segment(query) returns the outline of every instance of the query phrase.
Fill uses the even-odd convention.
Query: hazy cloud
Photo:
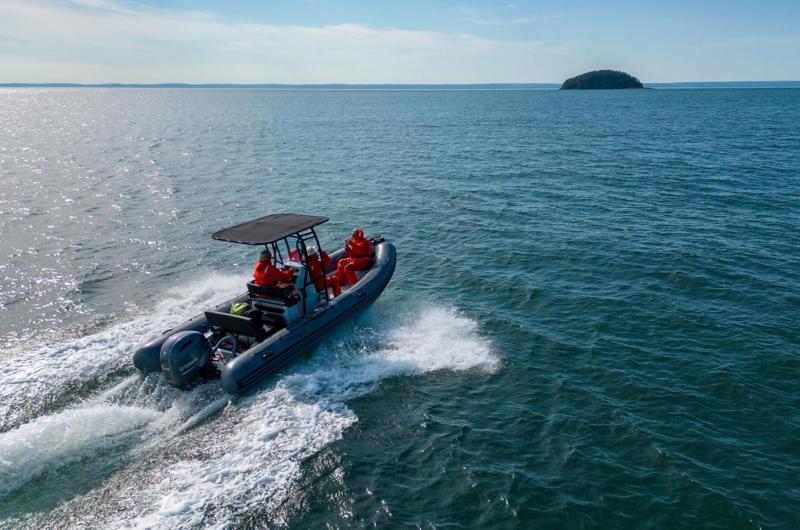
[[[709,47],[725,49],[747,48],[796,46],[800,45],[800,36],[767,36],[763,37],[749,37],[716,41],[705,44]]]
[[[498,16],[494,10],[487,11],[483,10],[479,10],[469,7],[461,7],[460,12],[464,20],[471,23],[484,26],[510,26],[532,24],[552,20],[563,19],[566,15],[559,13],[553,13],[536,16]],[[518,4],[512,3],[504,6],[504,9],[500,12],[516,12]]]
[[[564,18],[564,15],[560,14],[552,14],[535,17],[500,18],[471,18],[465,19],[469,22],[480,25],[493,26],[507,26],[536,23],[551,20],[555,20]]]
[[[32,44],[22,49],[0,49],[1,81],[142,82],[223,82],[246,83],[273,82],[302,83],[329,82],[519,82],[559,79],[564,76],[561,65],[568,47],[534,40],[516,41],[496,40],[465,34],[371,27],[357,23],[317,26],[225,22],[205,12],[171,10],[125,5],[109,0],[73,0],[69,3],[9,0],[0,2],[0,39],[28,39]]]

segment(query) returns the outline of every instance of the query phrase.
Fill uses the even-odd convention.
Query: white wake
[[[372,352],[349,348],[341,342],[321,347],[310,361],[279,380],[274,388],[263,391],[229,409],[224,436],[212,428],[200,442],[218,458],[180,460],[163,470],[163,479],[144,490],[127,492],[139,496],[138,511],[125,514],[113,524],[138,528],[184,528],[207,523],[209,506],[220,508],[219,513],[239,512],[256,507],[274,508],[287,498],[300,475],[302,461],[343,436],[344,431],[358,420],[345,401],[367,393],[380,381],[390,377],[420,374],[438,370],[492,369],[497,361],[487,340],[479,335],[475,322],[451,310],[427,309],[404,322],[400,322],[383,337],[384,345]]]
[[[0,365],[0,432],[18,424],[20,418],[37,414],[38,409],[56,401],[60,395],[74,388],[102,377],[112,371],[131,366],[131,350],[140,342],[196,315],[200,311],[244,292],[244,279],[214,274],[195,282],[168,291],[163,300],[143,316],[111,326],[97,333],[83,337],[42,345],[7,360]]]
[[[186,393],[167,386],[158,375],[142,379],[138,374],[116,381],[113,387],[87,395],[48,414],[47,401],[67,389],[129,364],[131,347],[144,339],[240,292],[242,279],[215,275],[170,292],[152,313],[89,336],[39,348],[15,358],[0,370],[0,433],[0,498],[38,475],[82,459],[101,458],[104,449],[120,446],[132,461],[105,485],[70,500],[62,508],[116,500],[127,509],[101,521],[81,521],[80,515],[69,518],[75,526],[154,528],[184,528],[210,524],[225,526],[248,508],[275,508],[287,498],[300,477],[302,462],[339,438],[358,419],[346,401],[369,393],[386,378],[416,375],[441,370],[493,369],[498,361],[488,340],[480,334],[475,321],[450,308],[429,307],[370,323],[368,316],[326,341],[309,359],[300,360],[261,390],[231,403],[213,382]],[[19,419],[30,415],[31,402],[45,412],[22,424]],[[162,450],[170,446],[169,459],[164,461]]]
[[[42,417],[0,435],[0,498],[44,472],[93,455],[98,451],[121,443],[125,437],[155,419],[157,412],[144,408],[109,405],[97,405],[88,407],[64,411],[54,415]]]

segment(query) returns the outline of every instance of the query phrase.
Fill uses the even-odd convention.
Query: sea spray
[[[213,274],[191,283],[169,290],[152,311],[131,320],[120,322],[94,334],[40,346],[17,356],[0,365],[0,431],[7,430],[36,415],[43,409],[58,404],[66,406],[73,401],[81,399],[86,391],[83,387],[96,380],[102,379],[115,370],[123,370],[130,366],[130,351],[138,343],[193,316],[203,309],[214,305],[239,294],[243,289],[244,279],[235,277]]]
[[[360,329],[357,333],[373,344],[342,338],[332,340],[321,347],[310,362],[280,379],[275,386],[243,399],[226,410],[225,434],[210,425],[198,441],[214,458],[196,459],[184,458],[159,471],[161,481],[141,491],[126,493],[137,498],[135,518],[127,514],[113,524],[140,528],[163,528],[186,527],[209,523],[209,509],[215,510],[214,521],[257,506],[276,507],[288,497],[301,472],[301,462],[343,436],[344,431],[358,420],[345,401],[368,393],[382,380],[390,377],[420,374],[438,370],[494,369],[497,361],[489,342],[479,335],[475,322],[451,309],[427,308],[382,332],[371,329]]]
[[[385,378],[445,370],[492,369],[498,361],[488,340],[480,335],[476,322],[451,308],[426,307],[382,320],[369,313],[323,343],[309,360],[296,362],[288,372],[237,402],[223,395],[216,381],[184,393],[166,385],[158,373],[144,378],[137,374],[115,379],[110,387],[73,395],[62,410],[49,412],[46,400],[81,381],[101,377],[127,363],[130,349],[143,339],[189,317],[202,309],[238,294],[240,279],[215,275],[170,291],[150,314],[112,326],[96,334],[37,349],[15,359],[14,363],[0,372],[6,382],[34,380],[39,384],[0,386],[0,394],[8,398],[2,410],[5,430],[3,481],[6,493],[20,488],[32,478],[76,460],[121,457],[100,455],[101,450],[133,439],[125,454],[142,463],[135,469],[125,468],[125,478],[110,477],[108,490],[101,487],[87,495],[102,494],[109,502],[131,507],[122,514],[100,516],[91,523],[147,528],[169,528],[205,524],[211,519],[222,524],[253,506],[275,507],[288,497],[300,476],[302,461],[343,436],[346,429],[359,420],[345,401],[368,393]],[[19,425],[16,409],[26,399],[38,404],[46,414]],[[11,454],[11,444],[23,433],[31,440],[30,459]],[[25,388],[20,394],[7,391],[8,386]],[[170,446],[170,459],[164,462],[161,453]],[[86,429],[67,427],[75,419]]]
[[[66,410],[56,414],[42,417],[0,435],[0,498],[44,472],[84,458],[88,458],[98,451],[122,443],[126,434],[130,434],[154,419],[159,413],[149,409],[108,405],[97,405],[90,407]]]

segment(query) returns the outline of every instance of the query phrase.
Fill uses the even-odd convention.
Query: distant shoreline
[[[129,83],[101,83],[93,84],[71,83],[0,83],[0,88],[104,88],[177,89],[295,89],[318,90],[557,90],[561,83],[487,83],[465,84],[267,84],[238,84],[216,83],[201,84],[179,83],[155,83],[151,84]],[[758,88],[800,88],[800,81],[725,81],[723,82],[682,82],[660,83],[644,83],[645,88],[674,89]]]

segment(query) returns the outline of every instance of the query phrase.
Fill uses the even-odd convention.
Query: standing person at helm
[[[253,277],[255,284],[263,286],[274,286],[282,282],[292,282],[292,270],[281,270],[272,263],[272,256],[270,250],[265,248],[261,253],[253,273]]]
[[[345,256],[338,261],[336,276],[338,282],[353,285],[359,280],[355,271],[362,271],[368,269],[371,265],[373,249],[369,240],[364,237],[362,228],[359,228],[353,231],[352,235],[345,243]]]

